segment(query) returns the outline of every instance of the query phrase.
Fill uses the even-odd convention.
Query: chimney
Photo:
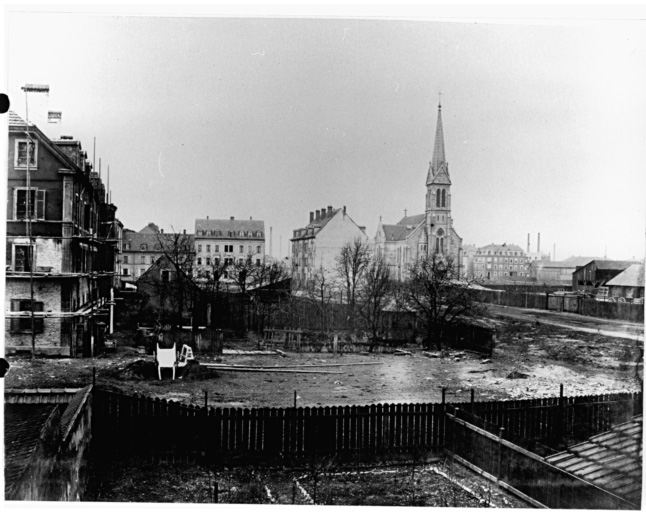
[[[331,216],[333,208],[332,206],[328,206],[327,209],[327,215],[330,216]]]
[[[315,212],[316,214],[316,218],[315,220],[319,221],[321,217],[320,214],[320,210],[316,210]]]
[[[537,248],[537,253],[540,253],[540,233],[538,233]]]
[[[186,234],[186,230],[184,228],[183,232],[184,236]]]
[[[252,221],[253,220],[251,215],[250,217],[250,221]]]
[[[527,254],[531,253],[530,252],[530,235],[528,232],[527,243]]]
[[[209,220],[209,216],[207,214],[206,219]]]
[[[314,212],[310,212],[310,222],[311,224],[314,220]]]
[[[269,251],[269,256],[273,256],[273,227],[270,226],[270,230]]]
[[[234,220],[234,216],[231,216],[230,219],[232,222]]]
[[[346,213],[346,207],[344,204],[343,209],[343,214],[345,217]]]
[[[326,217],[326,209],[324,206],[321,210],[321,219],[327,218]]]

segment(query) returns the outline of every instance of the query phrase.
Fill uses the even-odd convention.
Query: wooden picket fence
[[[285,408],[214,408],[185,405],[172,401],[122,393],[96,387],[93,409],[93,445],[102,457],[120,457],[133,455],[192,454],[198,457],[219,461],[252,460],[272,461],[333,454],[338,459],[373,459],[390,456],[413,456],[442,450],[446,444],[446,407],[461,407],[485,421],[507,429],[507,438],[519,437],[553,445],[563,440],[581,440],[608,429],[610,425],[623,421],[642,410],[642,394],[632,393],[579,397],[563,397],[527,400],[449,404],[437,403]]]

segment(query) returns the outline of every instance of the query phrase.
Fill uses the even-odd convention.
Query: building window
[[[206,265],[211,265],[211,259],[210,257],[206,257]]]
[[[130,246],[131,247],[129,243],[126,243],[125,246],[125,250],[130,250]]]
[[[164,282],[169,282],[170,280],[170,271],[166,269],[162,269],[164,270],[161,270],[161,281]]]
[[[147,269],[141,268],[139,270],[139,276],[142,276],[146,270]]]
[[[202,245],[200,244],[198,244],[197,252],[200,253],[202,252]]]
[[[14,245],[14,271],[21,272],[26,272],[30,271],[32,258],[31,255],[32,253],[29,245]]]
[[[244,247],[245,246],[241,245],[239,247],[239,253],[244,253]]]
[[[15,162],[14,163],[15,167],[27,167],[27,148],[28,140],[16,140]],[[37,142],[32,140],[29,144],[30,148],[29,155],[29,167],[36,167],[37,155]]]
[[[128,257],[129,256],[125,255],[123,257],[123,263],[126,264],[128,263]]]
[[[20,318],[11,318],[11,333],[19,333],[32,332],[32,320],[31,315]],[[32,301],[28,299],[11,299],[11,311],[20,312],[31,312],[32,310],[31,306]],[[43,332],[44,322],[44,317],[34,317],[34,332],[37,333]],[[44,312],[44,303],[39,301],[33,301],[33,312]]]
[[[440,207],[441,205],[441,191],[438,189],[436,192],[436,207]]]
[[[244,233],[243,231],[239,231],[239,235],[240,237],[244,237]]]
[[[211,252],[211,246],[212,245],[208,244],[206,246],[206,252],[209,253]]]
[[[259,254],[261,253],[262,249],[262,248],[260,245],[256,247],[256,253]]]
[[[197,263],[198,265],[202,265],[202,258],[200,257],[197,258]]]
[[[214,248],[214,252],[219,253],[219,245],[215,245]]]
[[[30,188],[29,192],[29,217],[34,220],[45,220],[45,190],[39,190],[35,188]],[[14,220],[26,220],[28,217],[27,202],[27,189],[22,187],[14,189]]]
[[[446,191],[444,188],[442,191],[442,207],[445,207],[446,205]]]
[[[129,275],[129,269],[127,268],[123,268],[122,271],[122,275],[127,276]]]
[[[256,266],[259,267],[260,267],[261,263],[261,260],[260,259],[256,259]]]
[[[143,265],[144,264],[146,263],[145,258],[146,258],[143,254],[140,259],[140,261]]]
[[[154,262],[154,256],[150,256],[150,264],[153,264]]]

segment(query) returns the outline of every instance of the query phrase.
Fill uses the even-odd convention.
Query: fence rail
[[[295,458],[327,454],[343,458],[376,458],[387,455],[424,453],[442,449],[446,442],[445,412],[448,407],[464,407],[488,422],[507,428],[509,434],[553,445],[560,440],[583,440],[641,411],[642,393],[492,402],[476,402],[472,404],[376,404],[364,406],[347,406],[288,408],[259,408],[253,409],[200,407],[97,388],[94,409],[93,434],[99,450],[109,457],[127,454],[195,453],[220,460],[252,458],[256,459]]]

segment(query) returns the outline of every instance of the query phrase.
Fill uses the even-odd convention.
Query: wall
[[[43,332],[36,334],[36,346],[39,353],[55,355],[70,355],[69,340],[61,336],[61,328],[62,322],[60,318],[45,318]],[[53,279],[34,279],[34,300],[44,302],[44,311],[60,312],[61,308],[61,281]],[[6,281],[5,306],[5,311],[11,311],[11,299],[30,299],[30,289],[29,278],[12,278],[8,277]],[[31,333],[11,333],[11,319],[5,318],[5,348],[8,354],[18,350],[31,350]]]

